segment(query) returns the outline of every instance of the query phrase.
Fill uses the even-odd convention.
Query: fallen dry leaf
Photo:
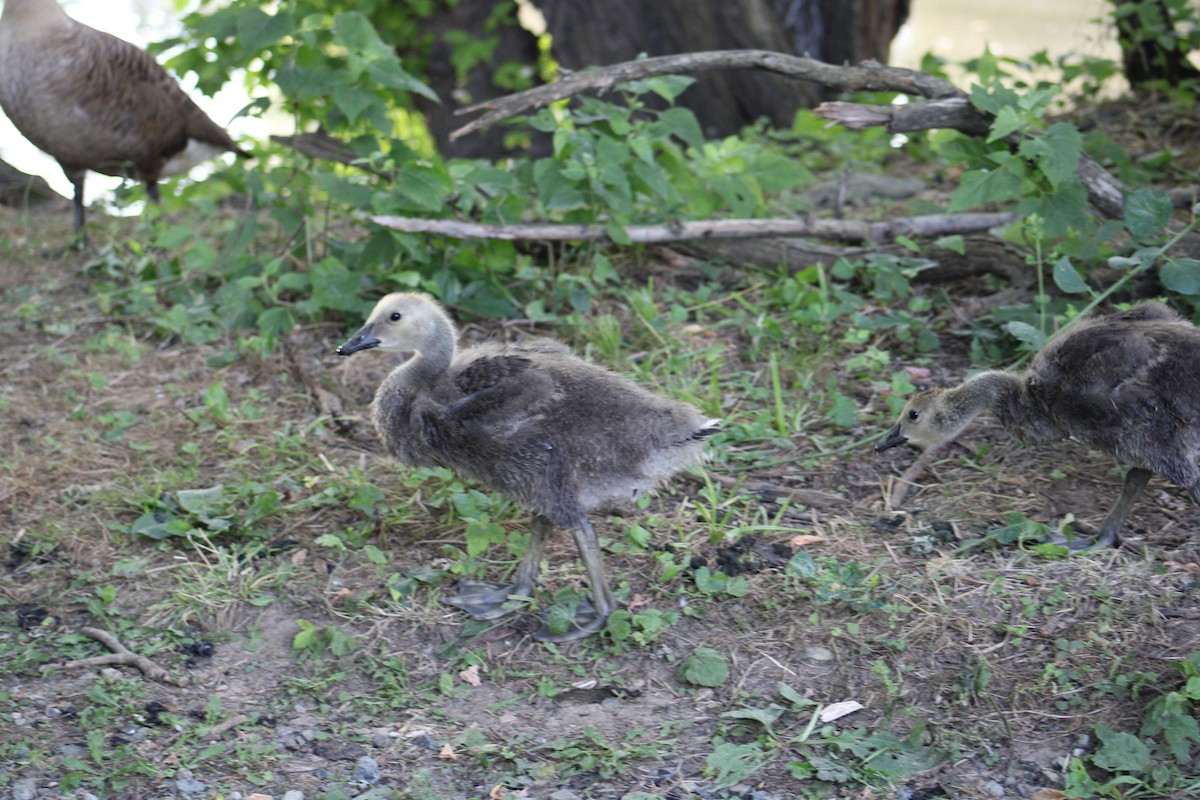
[[[1039,788],[1031,796],[1031,800],[1066,800],[1067,796],[1064,792],[1055,789],[1045,788]]]
[[[307,560],[308,556],[307,549],[301,548],[295,551],[294,551],[291,557],[291,562],[293,566],[298,567],[303,566]]]
[[[247,796],[247,800],[274,800],[273,795],[269,795],[260,793],[253,793]]]
[[[859,701],[849,700],[830,704],[824,707],[819,714],[819,718],[821,722],[830,722],[865,708]]]
[[[633,611],[641,607],[649,605],[651,601],[649,598],[639,594],[634,594],[627,604],[627,610]]]
[[[343,587],[337,591],[331,599],[331,604],[338,605],[352,595],[351,590],[345,587]]]
[[[459,678],[470,685],[477,688],[481,686],[481,679],[479,673],[479,665],[474,664],[459,673]]]
[[[929,368],[916,366],[906,366],[905,370],[908,374],[910,378],[917,380],[925,380],[931,378],[931,371]]]
[[[438,754],[438,759],[449,760],[457,760],[458,756],[453,750],[449,743],[445,743]]]
[[[826,541],[826,537],[812,534],[801,534],[793,537],[789,540],[789,544],[794,547],[804,547],[808,545]]]

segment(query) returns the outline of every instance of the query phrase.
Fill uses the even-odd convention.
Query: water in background
[[[914,0],[910,18],[898,34],[891,51],[893,65],[917,68],[924,53],[930,50],[947,59],[960,61],[981,54],[986,43],[998,55],[1024,57],[1045,48],[1054,56],[1071,51],[1112,58],[1117,55],[1114,39],[1097,21],[1107,6],[1105,0]],[[60,0],[67,13],[80,21],[141,46],[178,33],[182,29],[172,0]],[[249,101],[239,80],[231,81],[214,99],[200,95],[185,77],[184,84],[198,104],[217,122],[227,127],[236,139],[253,140],[265,138],[271,131],[262,119],[233,118]],[[19,169],[42,176],[58,191],[69,197],[73,190],[55,162],[26,141],[0,113],[0,157]],[[85,182],[86,201],[109,195],[122,179],[90,173]]]

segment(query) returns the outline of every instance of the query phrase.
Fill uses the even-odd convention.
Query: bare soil
[[[907,780],[908,797],[1023,797],[1058,784],[1064,763],[1096,724],[1135,725],[1156,688],[1135,698],[1093,690],[1104,679],[1144,669],[1170,686],[1172,661],[1200,648],[1200,615],[1194,613],[1200,515],[1183,493],[1157,479],[1129,519],[1126,547],[1050,560],[1016,547],[954,548],[1001,525],[1010,511],[1052,525],[1068,514],[1097,525],[1118,493],[1120,474],[1106,458],[1075,445],[1030,450],[985,420],[929,468],[898,509],[887,506],[893,482],[917,455],[903,449],[876,456],[868,445],[822,459],[805,430],[793,433],[794,459],[757,472],[725,475],[746,490],[818,490],[835,498],[782,517],[795,530],[759,534],[758,552],[792,552],[796,532],[821,538],[799,545],[816,558],[863,565],[892,611],[864,611],[784,577],[779,564],[746,573],[748,594],[703,602],[647,645],[616,648],[588,641],[547,648],[529,638],[535,622],[528,613],[467,639],[461,614],[437,604],[440,588],[421,585],[405,603],[390,602],[384,583],[391,571],[446,564],[446,544],[462,537],[449,512],[434,510],[379,529],[370,542],[392,559],[383,571],[361,549],[321,547],[317,538],[345,530],[357,512],[334,504],[286,514],[273,548],[244,563],[199,546],[132,538],[123,530],[143,512],[138,503],[156,491],[238,484],[254,473],[290,471],[294,503],[359,470],[397,507],[430,501],[404,487],[399,466],[379,456],[366,425],[338,426],[322,413],[334,403],[361,414],[386,363],[337,360],[332,348],[347,332],[330,326],[297,330],[287,348],[217,366],[232,342],[190,346],[156,334],[138,320],[111,319],[96,308],[84,252],[44,258],[25,245],[26,230],[61,230],[63,219],[0,216],[0,376],[0,642],[38,644],[87,625],[121,631],[160,629],[171,636],[146,653],[187,686],[150,681],[128,665],[118,669],[141,695],[116,697],[103,740],[123,740],[156,774],[130,776],[128,787],[94,794],[115,797],[208,797],[301,790],[311,799],[346,783],[361,755],[378,760],[384,784],[408,797],[547,797],[565,789],[586,798],[616,798],[636,790],[674,797],[722,796],[705,765],[726,712],[778,703],[780,682],[821,704],[856,699],[865,708],[838,724],[904,734],[925,722],[925,741],[948,754],[939,767]],[[107,651],[81,636],[41,666],[0,664],[0,797],[21,779],[35,778],[41,796],[58,796],[68,754],[87,750],[88,723],[77,714],[113,682],[100,667],[64,668],[62,662]],[[606,559],[627,607],[679,610],[689,594],[659,580],[652,556],[611,547]],[[731,674],[722,686],[698,689],[677,679],[678,661],[702,646],[727,655]],[[808,797],[782,756],[750,776],[733,794]],[[353,654],[310,658],[293,647],[302,622],[353,636]],[[691,524],[700,517],[699,480],[687,477],[656,501],[654,515]],[[584,583],[568,536],[549,547],[545,583],[552,589]],[[214,426],[199,412],[213,383],[224,385],[230,406],[260,411]],[[586,730],[635,754],[600,753],[591,768],[559,743],[585,740]],[[178,638],[213,643],[212,655],[188,656],[163,645]],[[145,705],[154,701],[192,725],[151,725]],[[952,381],[966,363],[947,352],[934,377]],[[631,519],[614,518],[597,526],[613,543]],[[478,688],[457,675],[471,659],[481,665]],[[180,767],[208,787],[181,795]],[[879,408],[883,401],[866,386],[855,393],[860,406]],[[699,537],[693,555],[716,564],[715,547]],[[103,611],[93,602],[102,586],[115,590]],[[22,624],[29,609],[44,609],[46,621]],[[232,719],[235,723],[214,734],[206,726]],[[135,420],[117,435],[123,411]],[[880,796],[848,789],[833,796]],[[538,693],[543,680],[561,693]]]

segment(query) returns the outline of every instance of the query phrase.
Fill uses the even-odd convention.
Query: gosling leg
[[[77,248],[87,248],[87,237],[85,225],[84,190],[84,178],[86,173],[82,173],[75,177],[67,175],[74,187],[73,204],[73,233],[74,241],[73,246]]]
[[[1113,507],[1102,523],[1095,537],[1077,537],[1067,544],[1073,550],[1089,550],[1120,546],[1121,542],[1120,530],[1127,515],[1142,493],[1153,473],[1149,470],[1138,467],[1131,467],[1126,473],[1121,494]]]
[[[543,618],[543,626],[533,635],[537,641],[560,642],[583,638],[604,628],[607,619],[616,604],[606,578],[597,535],[589,521],[585,519],[574,531],[575,539],[588,576],[591,596],[589,600],[581,601],[577,607],[575,616],[567,630],[563,632],[552,631]]]
[[[500,618],[515,610],[518,604],[509,603],[510,596],[527,597],[533,592],[541,559],[546,541],[553,529],[552,522],[540,515],[534,515],[531,524],[531,538],[524,558],[517,570],[512,583],[501,583],[489,581],[463,580],[458,582],[456,595],[442,598],[442,602],[462,609],[475,619],[488,620]]]

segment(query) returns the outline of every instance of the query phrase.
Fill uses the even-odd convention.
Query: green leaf
[[[1041,170],[1053,186],[1057,187],[1065,182],[1076,178],[1079,160],[1082,153],[1082,136],[1076,127],[1067,123],[1056,123],[1050,127],[1044,136],[1023,140],[1018,148],[1018,153],[1023,157],[1037,163]]]
[[[1024,198],[1018,205],[1017,210],[1023,217],[1029,217],[1035,214],[1042,218],[1044,235],[1053,238],[1063,237],[1074,231],[1087,230],[1092,222],[1088,209],[1087,190],[1077,181],[1065,183],[1052,192],[1039,196]]]
[[[1005,168],[990,170],[974,170],[966,172],[963,176],[960,185],[953,194],[947,211],[953,213],[981,206],[993,202],[1001,202],[1011,200],[1021,196],[1022,183],[1020,177]]]
[[[939,237],[934,243],[937,246],[951,251],[961,255],[965,255],[965,240],[963,236],[958,234]]]
[[[1012,133],[1029,125],[1028,121],[1014,108],[1005,106],[997,113],[986,141],[990,143],[1002,139]]]
[[[291,33],[295,26],[295,22],[291,14],[287,12],[269,15],[256,7],[244,7],[238,10],[236,23],[237,41],[245,54],[255,54],[272,45]]]
[[[858,420],[858,409],[853,399],[838,392],[834,397],[832,405],[826,416],[837,425],[843,427],[852,427]]]
[[[720,786],[732,786],[758,773],[766,763],[767,757],[761,746],[756,743],[738,744],[722,741],[717,741],[712,752],[706,760],[706,771],[714,777]]]
[[[362,12],[348,11],[337,14],[334,18],[333,29],[333,42],[354,54],[378,56],[389,56],[392,52],[379,36],[370,20]]]
[[[1185,295],[1195,295],[1200,294],[1200,261],[1190,258],[1170,259],[1159,268],[1159,278],[1164,287],[1173,292]]]
[[[335,104],[349,122],[354,123],[363,111],[374,103],[378,102],[378,98],[373,90],[360,86],[343,86],[333,93],[332,98]]]
[[[689,656],[681,661],[677,674],[678,679],[682,682],[700,686],[715,687],[724,684],[728,676],[728,663],[726,657],[718,651],[704,647],[699,647]]]
[[[134,536],[143,536],[156,540],[166,539],[172,534],[167,525],[169,518],[164,511],[146,512],[132,524],[130,531]]]
[[[1147,746],[1137,737],[1130,733],[1113,731],[1102,724],[1095,727],[1097,736],[1103,744],[1092,757],[1092,763],[1101,768],[1113,772],[1141,773],[1150,766],[1150,752]]]
[[[1125,201],[1125,212],[1124,217],[1127,230],[1136,238],[1147,239],[1160,235],[1170,219],[1173,208],[1171,200],[1166,194],[1159,190],[1139,189],[1127,194]]]
[[[1005,329],[1012,335],[1019,340],[1029,345],[1033,349],[1040,349],[1045,343],[1047,339],[1046,335],[1040,330],[1029,324],[1019,321],[1010,321],[1005,325]]]
[[[1053,269],[1053,279],[1058,288],[1066,293],[1080,293],[1091,292],[1090,288],[1081,277],[1076,269],[1071,263],[1069,258],[1064,256],[1055,263]]]
[[[500,524],[492,522],[472,522],[466,527],[465,536],[468,555],[477,556],[484,552],[493,541],[504,541],[504,529]]]
[[[176,493],[177,501],[181,509],[197,516],[209,516],[222,505],[224,494],[224,485],[218,485],[205,489],[181,490]]]
[[[439,211],[443,209],[447,198],[453,187],[447,175],[440,170],[425,165],[409,164],[400,170],[396,182],[396,189],[400,196],[407,200],[407,207],[423,211]]]

